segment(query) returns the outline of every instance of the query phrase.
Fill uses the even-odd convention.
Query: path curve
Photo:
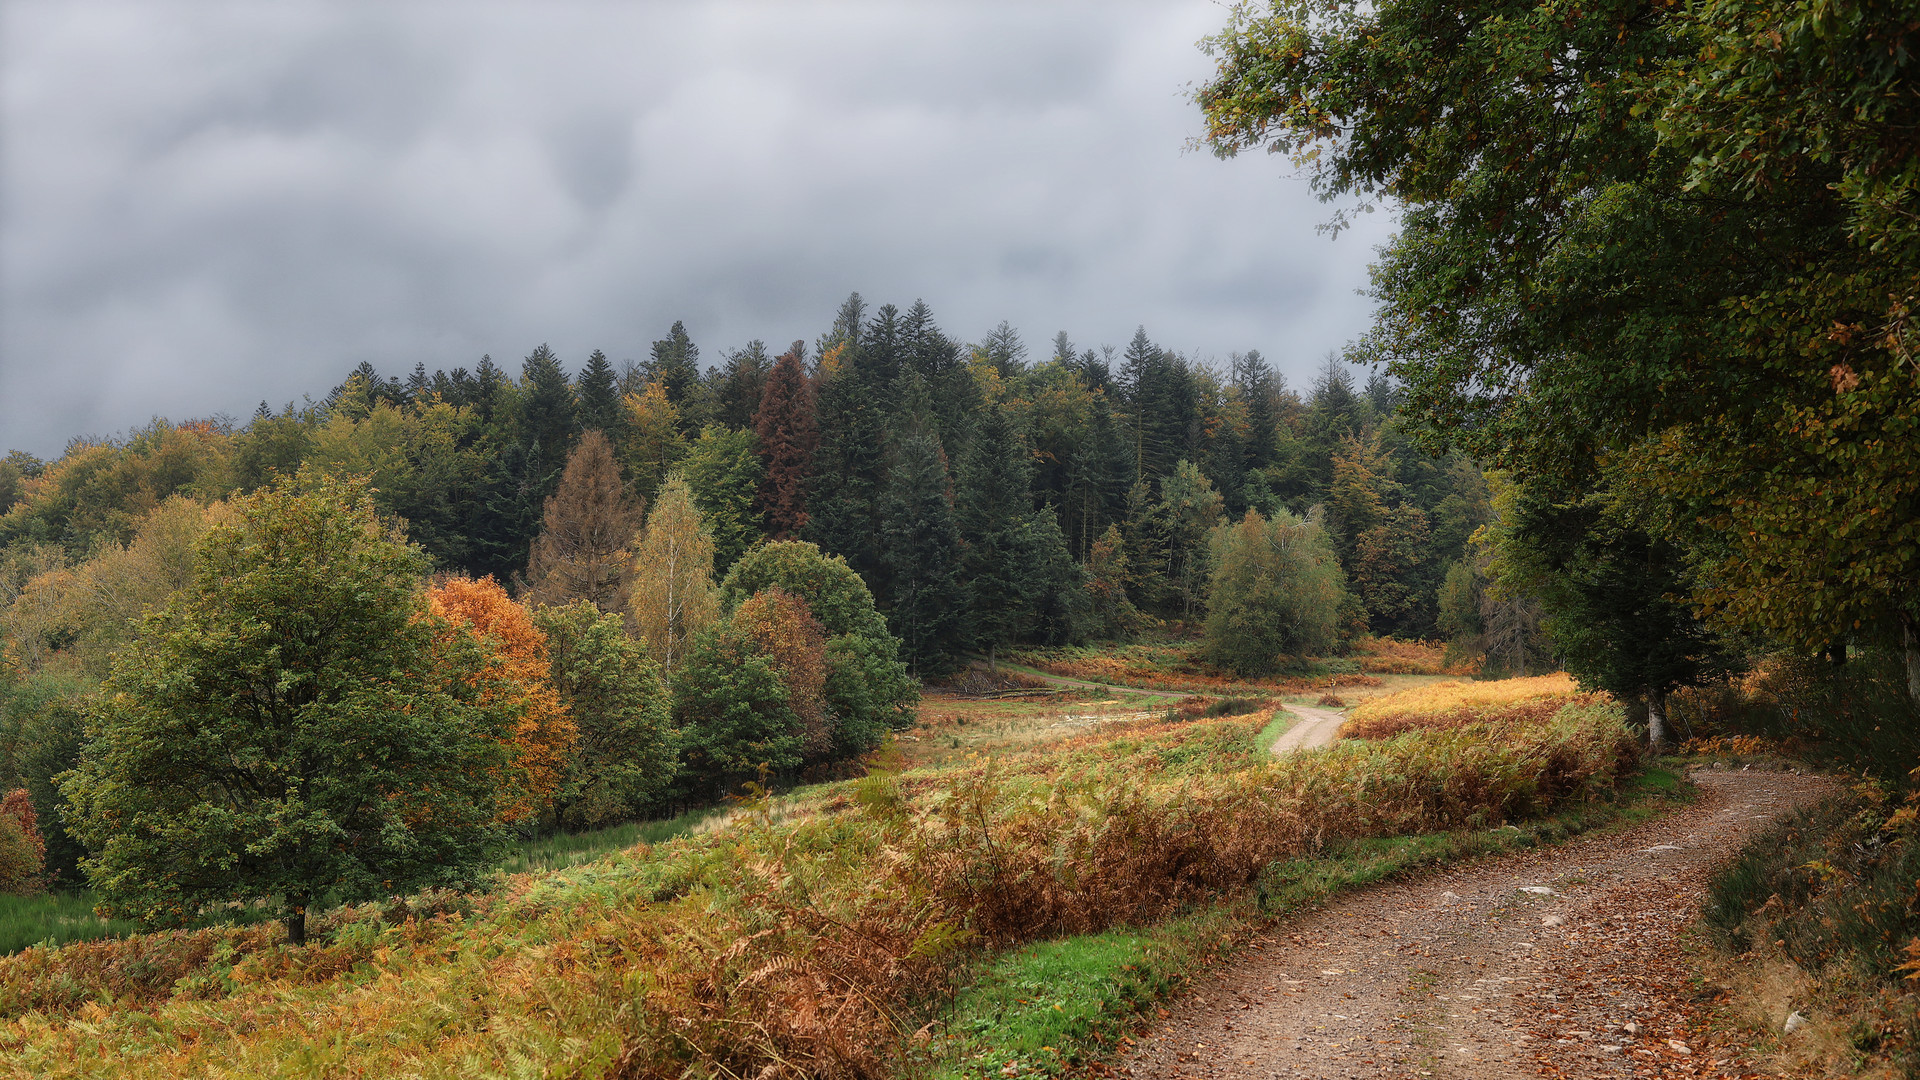
[[[1298,718],[1276,741],[1271,749],[1276,756],[1326,746],[1334,741],[1345,718],[1337,711],[1314,707],[1283,704],[1281,708]],[[1149,696],[1175,700],[1183,700],[1194,695],[1184,692],[1163,691],[1099,683],[1054,675],[1022,666],[1020,673],[1056,685],[1116,693]]]
[[[1272,752],[1276,755],[1283,755],[1297,751],[1328,746],[1335,740],[1345,719],[1342,713],[1328,709],[1304,706],[1282,705],[1286,710],[1297,717],[1298,721],[1287,729],[1273,745]]]
[[[1137,1079],[1272,1080],[1279,1078],[1452,1078],[1681,1076],[1750,1076],[1732,1049],[1708,1044],[1684,1003],[1698,995],[1680,937],[1698,911],[1710,873],[1770,820],[1837,790],[1826,778],[1755,771],[1697,773],[1701,794],[1693,803],[1626,830],[1460,865],[1349,896],[1318,912],[1282,922],[1176,1005],[1123,1059],[1121,1072]]]

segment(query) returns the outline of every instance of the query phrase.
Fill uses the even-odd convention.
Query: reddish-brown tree
[[[569,458],[556,493],[546,500],[543,530],[532,546],[528,571],[529,600],[538,605],[555,605],[586,599],[602,611],[624,614],[627,577],[631,559],[629,550],[642,521],[640,509],[627,498],[610,442],[598,431],[586,432]]]
[[[818,438],[812,388],[799,360],[802,342],[794,342],[794,347],[778,358],[768,380],[754,423],[766,469],[759,499],[772,540],[791,539],[809,520],[805,505],[805,484]]]

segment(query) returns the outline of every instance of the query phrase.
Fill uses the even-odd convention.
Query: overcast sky
[[[1008,319],[1039,358],[1062,328],[1081,346],[1124,345],[1138,323],[1159,343],[1202,358],[1259,348],[1299,387],[1320,359],[1366,327],[1365,268],[1391,223],[1378,214],[1333,241],[1314,229],[1331,216],[1284,159],[1256,153],[1227,163],[1185,147],[1202,126],[1186,90],[1212,68],[1195,43],[1226,19],[1220,3],[759,5],[591,3],[196,3],[0,2],[0,445],[52,456],[75,434],[113,435],[158,414],[179,420],[322,394],[362,359],[389,373],[473,364],[485,352],[510,369],[544,341],[574,370],[593,348],[636,360],[680,318],[709,361],[757,336],[774,346],[819,335],[850,290],[875,303],[927,300],[947,333],[972,342]]]

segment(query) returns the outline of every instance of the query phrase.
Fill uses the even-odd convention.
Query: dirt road
[[[1136,1046],[1124,1064],[1135,1078],[1257,1078],[1468,1077],[1734,1076],[1743,1072],[1730,1053],[1703,1043],[1674,1003],[1692,995],[1678,937],[1695,916],[1710,872],[1764,823],[1833,789],[1822,779],[1776,772],[1702,772],[1697,802],[1628,831],[1490,859],[1357,894],[1318,913],[1280,924],[1271,937],[1197,989]]]
[[[1343,714],[1334,710],[1304,706],[1284,705],[1286,710],[1299,718],[1275,743],[1272,750],[1277,755],[1329,745],[1335,738],[1345,718]]]

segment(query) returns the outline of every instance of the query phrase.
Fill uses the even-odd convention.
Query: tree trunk
[[[1920,621],[1910,614],[1902,613],[1901,617],[1905,667],[1909,695],[1912,702],[1920,705]]]
[[[289,943],[295,946],[303,946],[306,942],[306,897],[288,897],[291,913],[284,918]]]
[[[997,677],[997,642],[989,642],[989,664],[990,674]]]
[[[1647,694],[1648,716],[1648,735],[1650,752],[1657,754],[1664,751],[1669,741],[1665,711],[1666,693],[1658,690],[1649,690]]]

